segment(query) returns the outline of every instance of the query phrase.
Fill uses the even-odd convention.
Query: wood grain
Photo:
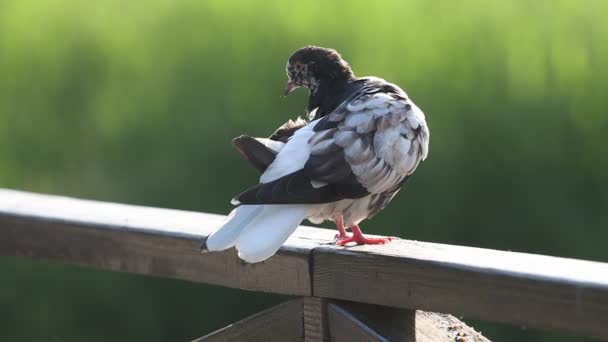
[[[427,312],[418,310],[416,313],[415,330],[416,342],[437,342],[441,341],[450,342],[489,342],[490,340],[485,337],[479,332],[462,322],[452,315]]]
[[[329,300],[313,297],[306,297],[285,302],[194,340],[192,342],[255,341],[298,341],[317,342],[321,341],[342,342],[454,342],[489,342],[489,340],[451,315],[402,309],[342,301]]]
[[[329,341],[327,313],[327,300],[323,298],[313,297],[305,297],[304,300],[303,312],[304,332],[305,342],[318,342]]]
[[[217,215],[107,203],[5,190],[0,190],[0,255],[46,259],[117,271],[172,278],[249,290],[294,295],[310,295],[309,253],[320,242],[306,236],[324,236],[312,228],[303,228],[288,241],[275,256],[261,263],[247,264],[239,260],[234,250],[218,253],[199,253],[200,240],[209,234],[221,224],[223,216]]]
[[[328,316],[330,320],[329,328],[333,342],[335,338],[345,341],[351,340],[370,341],[421,342],[489,342],[489,340],[464,323],[460,321],[452,315],[388,307],[368,304],[331,300],[328,305]]]
[[[608,265],[594,262],[509,252],[399,240],[384,246],[364,246],[349,248],[327,247],[316,248],[313,253],[314,277],[313,293],[317,296],[397,307],[439,312],[446,312],[471,318],[476,318],[546,329],[566,331],[599,338],[608,338]]]
[[[261,263],[247,264],[238,259],[234,250],[218,253],[199,253],[199,242],[219,226],[225,217],[217,215],[98,202],[0,189],[0,255],[48,259],[111,270],[179,279],[256,291],[347,300],[405,309],[445,312],[468,317],[552,330],[559,330],[587,336],[608,339],[608,264],[595,262],[519,253],[401,240],[381,246],[338,247],[330,245],[335,232],[331,230],[303,227],[298,228],[276,255]]]
[[[297,342],[303,341],[304,336],[302,316],[303,301],[300,299],[295,299],[278,305],[230,325],[200,338],[194,340],[191,342],[219,342],[242,341],[261,342],[274,341]]]

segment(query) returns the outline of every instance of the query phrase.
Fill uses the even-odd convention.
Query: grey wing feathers
[[[417,106],[407,99],[406,95],[397,88],[392,92],[373,92],[374,88],[367,92],[360,92],[358,96],[340,106],[317,124],[322,127],[311,139],[312,149],[311,155],[319,158],[330,159],[341,153],[346,166],[342,165],[337,169],[348,168],[363,187],[372,194],[391,191],[412,174],[420,162],[427,157],[429,134],[424,115]]]

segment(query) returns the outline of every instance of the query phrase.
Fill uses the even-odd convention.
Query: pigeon
[[[233,140],[234,148],[261,174],[259,183],[236,196],[231,203],[237,207],[229,214],[224,224],[204,241],[204,248],[209,251],[220,251],[235,247],[239,258],[249,263],[260,262],[272,256],[306,218],[315,225],[326,220],[334,221],[338,232],[334,243],[339,246],[354,244],[384,244],[394,239],[389,237],[367,237],[362,234],[359,223],[376,215],[390,202],[428,154],[430,133],[423,113],[400,87],[377,77],[355,77],[351,67],[335,49],[307,46],[298,50],[288,59],[286,70],[288,79],[285,96],[300,87],[309,89],[308,119],[291,120],[277,129],[269,138],[256,138],[244,135]],[[346,232],[349,227],[353,234]]]

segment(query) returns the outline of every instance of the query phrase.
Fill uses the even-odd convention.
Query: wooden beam
[[[285,302],[242,320],[214,332],[192,341],[193,342],[220,342],[239,341],[264,342],[271,341],[302,342],[304,336],[302,316],[303,303],[303,299],[296,299]]]
[[[112,270],[194,281],[256,291],[339,299],[399,308],[451,313],[468,317],[552,330],[561,330],[587,336],[608,339],[608,325],[604,323],[608,314],[608,264],[595,262],[484,249],[401,240],[380,246],[338,247],[330,245],[335,231],[301,226],[275,256],[262,263],[248,264],[240,261],[233,250],[220,253],[199,253],[199,241],[209,235],[223,221],[223,216],[82,200],[0,189],[0,255],[41,258]]]
[[[310,295],[309,253],[320,242],[313,237],[322,237],[321,230],[313,228],[303,228],[288,241],[275,256],[262,263],[248,264],[238,259],[234,250],[218,253],[199,253],[200,241],[220,225],[225,217],[218,215],[108,203],[6,190],[0,190],[0,255],[46,259],[110,270],[193,281],[242,289],[292,295]],[[331,233],[327,232],[327,239],[331,240]]]
[[[586,261],[475,248],[398,240],[382,246],[362,246],[343,248],[327,246],[316,248],[313,253],[313,292],[315,296],[397,307],[439,312],[448,312],[469,317],[553,330],[560,330],[593,337],[608,339],[608,264]]]

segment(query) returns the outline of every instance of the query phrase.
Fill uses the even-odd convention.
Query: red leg
[[[350,238],[350,235],[348,235],[344,226],[343,222],[343,218],[344,217],[340,216],[336,218],[335,217],[334,221],[339,232],[339,234],[336,234],[335,239],[339,241]]]
[[[341,239],[336,242],[337,245],[343,246],[351,242],[354,242],[359,245],[368,244],[384,244],[389,242],[394,239],[393,237],[381,238],[368,238],[363,235],[358,225],[353,225],[351,228],[353,235],[345,239]]]

